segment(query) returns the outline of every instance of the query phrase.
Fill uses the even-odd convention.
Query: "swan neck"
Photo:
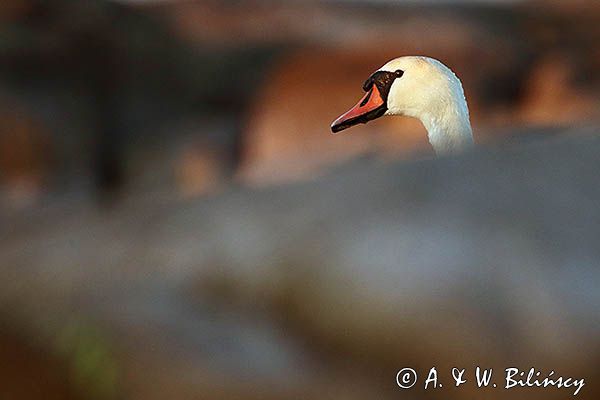
[[[468,113],[451,107],[442,113],[437,115],[431,114],[422,116],[421,120],[428,132],[428,138],[436,154],[440,154],[457,153],[465,150],[473,146],[473,141],[472,130],[469,119]]]

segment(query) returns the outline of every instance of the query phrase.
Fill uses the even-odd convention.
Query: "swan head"
[[[355,125],[368,122],[385,115],[395,115],[419,118],[427,129],[430,141],[436,150],[465,146],[472,142],[472,137],[467,104],[461,82],[453,72],[438,60],[421,56],[405,56],[389,61],[366,80],[363,86],[365,94],[358,104],[335,120],[331,126],[332,132],[336,133]]]

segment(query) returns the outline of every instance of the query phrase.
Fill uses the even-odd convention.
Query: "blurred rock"
[[[482,148],[462,156],[380,166],[363,162],[313,183],[258,191],[239,190],[194,203],[162,202],[146,196],[132,197],[110,212],[98,212],[79,203],[49,205],[39,212],[3,215],[0,258],[6,272],[0,292],[0,310],[8,322],[17,318],[44,343],[50,343],[74,320],[91,321],[92,332],[105,332],[117,366],[121,390],[130,398],[159,398],[163,384],[181,399],[208,392],[220,398],[281,398],[398,398],[393,376],[404,365],[419,369],[482,365],[500,369],[515,365],[551,369],[594,382],[600,378],[595,367],[600,356],[599,286],[600,188],[596,183],[600,159],[599,136],[569,135],[549,142],[496,150]],[[479,391],[467,388],[463,391],[410,392],[416,398],[470,399]],[[563,390],[526,390],[513,392],[529,399],[564,399]],[[583,388],[584,396],[597,397],[597,389],[591,385]],[[489,399],[505,398],[505,391],[485,392]],[[594,133],[597,129],[582,129],[579,134]]]

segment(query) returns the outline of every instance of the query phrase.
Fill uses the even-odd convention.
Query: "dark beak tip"
[[[331,126],[331,131],[333,135],[337,134],[342,131],[347,129],[352,126],[348,124],[343,122],[339,123],[340,122],[336,123],[338,121],[334,121]]]

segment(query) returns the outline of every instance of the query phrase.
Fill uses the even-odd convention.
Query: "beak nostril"
[[[370,98],[373,91],[372,89],[371,89],[361,102],[360,105],[360,107],[364,107],[368,102]]]

